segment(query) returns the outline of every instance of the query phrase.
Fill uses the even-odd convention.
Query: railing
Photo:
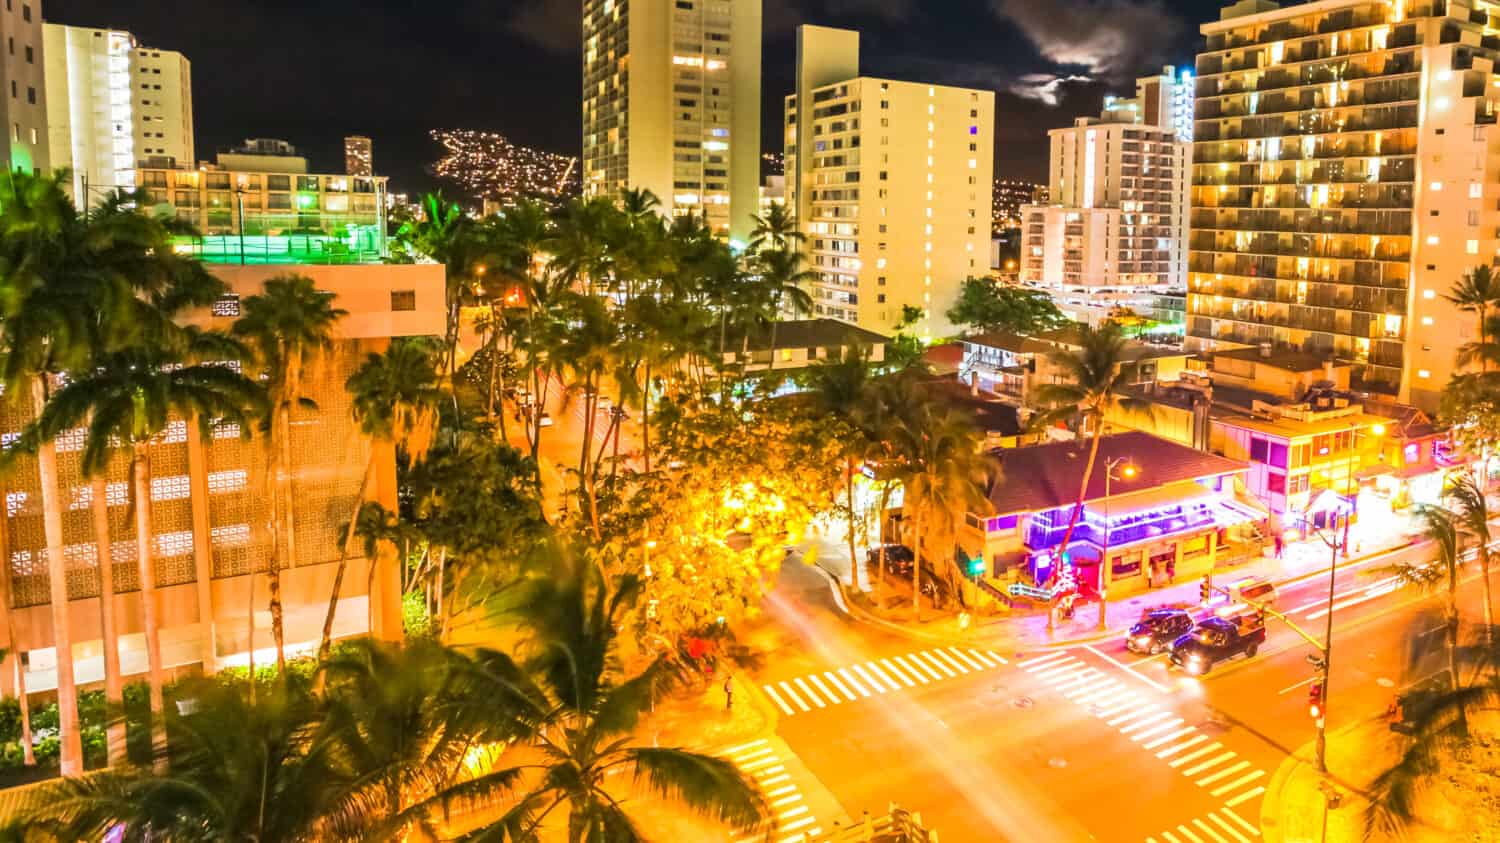
[[[843,828],[836,829],[827,839],[836,843],[939,843],[938,832],[924,827],[920,814],[901,808],[895,803],[890,803],[887,815],[873,819],[867,814],[862,821]]]

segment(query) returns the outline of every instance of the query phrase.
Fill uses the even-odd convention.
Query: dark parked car
[[[915,557],[913,551],[904,545],[892,544],[884,546],[886,571],[901,577],[910,578],[912,574]],[[867,562],[870,567],[878,566],[881,548],[877,547],[867,551]]]
[[[1192,629],[1194,622],[1192,617],[1185,609],[1175,608],[1159,608],[1146,611],[1140,620],[1130,628],[1126,641],[1126,648],[1133,652],[1154,655],[1165,650],[1179,637]]]
[[[1180,637],[1172,644],[1170,659],[1175,664],[1184,668],[1189,674],[1200,675],[1208,673],[1216,663],[1242,653],[1247,657],[1253,657],[1267,636],[1262,617],[1257,614],[1245,614],[1233,618],[1213,617],[1203,620],[1191,632]]]

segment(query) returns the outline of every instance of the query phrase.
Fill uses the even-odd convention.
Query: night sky
[[[305,151],[318,171],[342,171],[342,136],[363,133],[373,137],[377,172],[391,176],[396,190],[422,190],[432,183],[423,168],[438,155],[425,131],[439,127],[499,130],[518,143],[576,156],[580,146],[580,0],[160,0],[150,3],[122,3],[118,0],[42,0],[44,17],[54,23],[127,29],[149,46],[183,51],[192,62],[197,155],[202,160],[246,137],[282,137]],[[1133,77],[1192,60],[1200,22],[1217,17],[1219,2],[1184,0],[765,0],[763,144],[778,152],[777,113],[792,84],[795,25],[805,22],[860,30],[864,74],[992,89],[997,92],[996,176],[1042,181],[1046,166],[1046,130],[1098,111],[1104,93],[1133,93]]]

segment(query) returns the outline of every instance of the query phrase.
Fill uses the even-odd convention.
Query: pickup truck
[[[1252,658],[1266,639],[1265,625],[1259,615],[1248,615],[1235,618],[1211,617],[1202,621],[1190,632],[1176,639],[1171,646],[1170,661],[1193,675],[1207,674],[1215,664],[1240,653]]]

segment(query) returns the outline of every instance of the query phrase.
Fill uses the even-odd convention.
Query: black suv
[[[886,571],[904,578],[911,578],[915,559],[913,551],[904,545],[894,544],[884,545],[885,563]],[[867,551],[867,564],[872,568],[878,565],[881,550],[878,546]]]
[[[1133,652],[1154,655],[1167,649],[1175,639],[1192,629],[1194,622],[1192,617],[1185,609],[1175,608],[1152,609],[1144,613],[1139,621],[1131,627],[1126,638],[1126,648]]]

